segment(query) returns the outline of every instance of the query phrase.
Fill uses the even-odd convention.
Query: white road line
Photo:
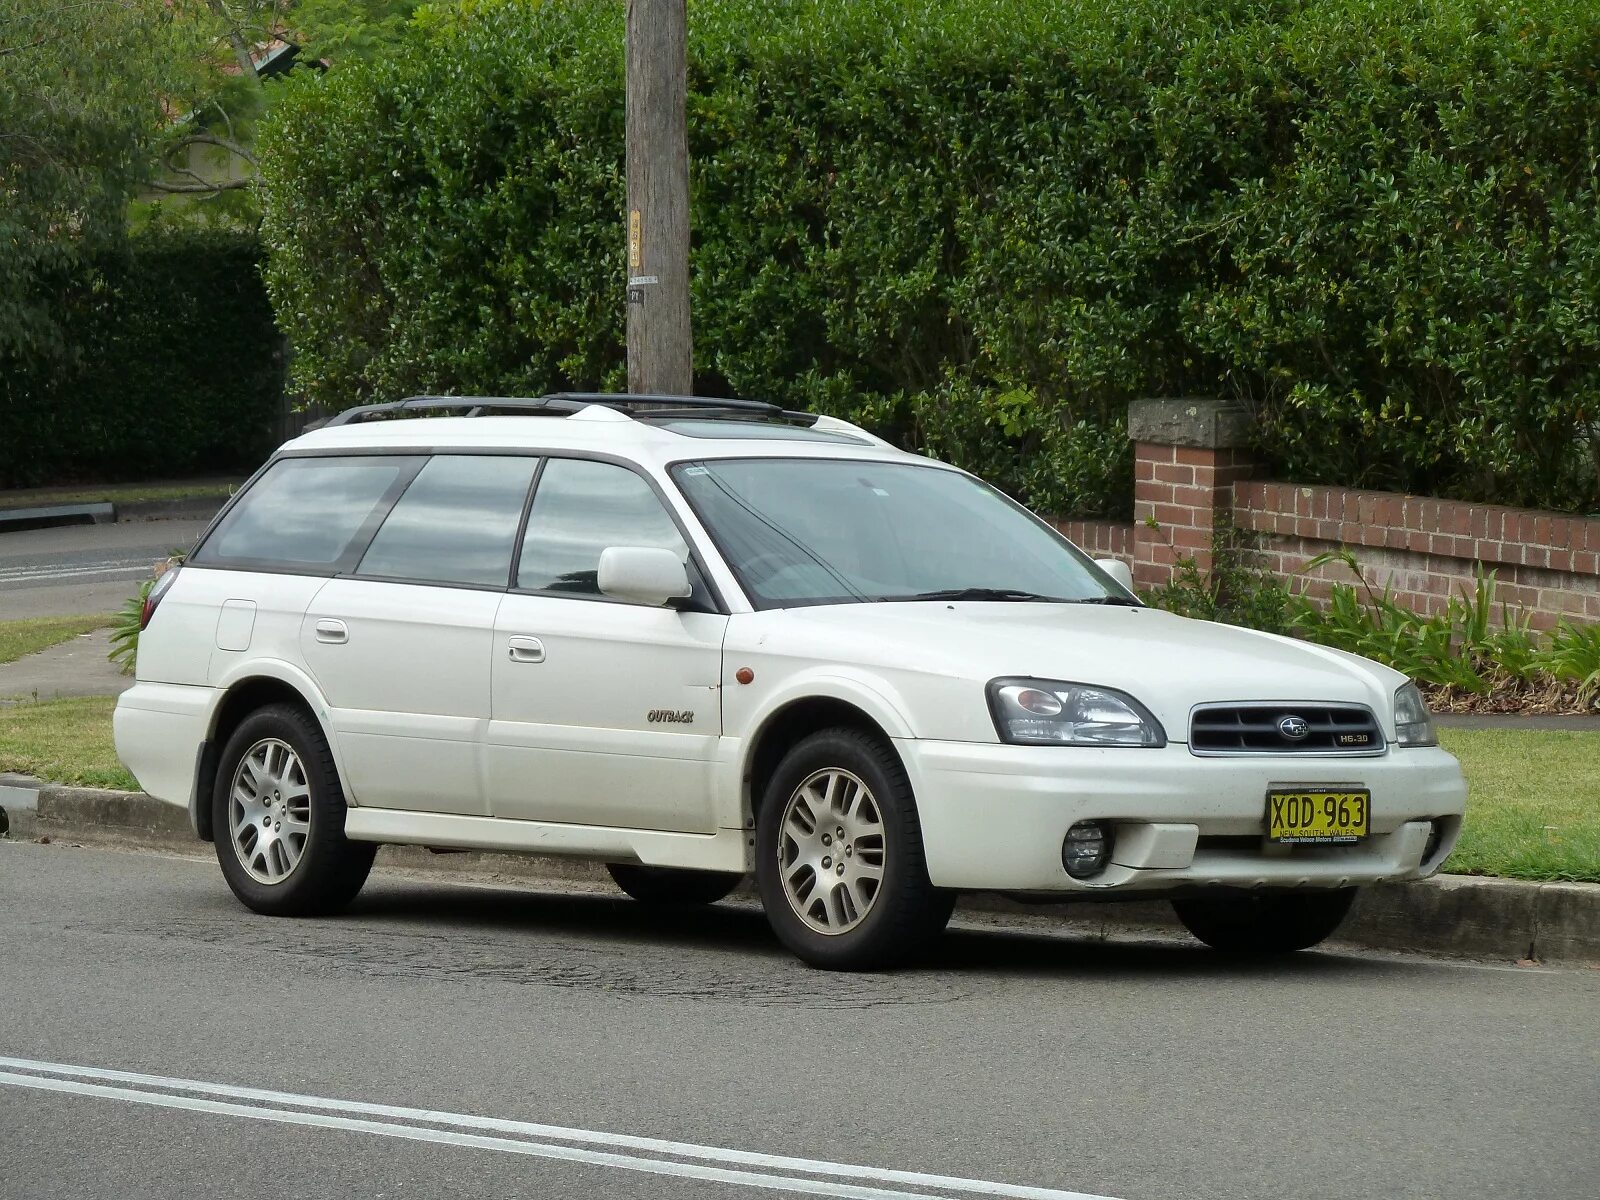
[[[150,571],[152,564],[141,561],[121,564],[100,564],[62,568],[0,569],[0,584],[22,582],[44,582],[57,579],[75,579],[98,575],[138,573]]]
[[[159,556],[153,555],[127,556],[121,558],[100,560],[87,560],[52,563],[48,562],[26,561],[0,567],[0,575],[130,567],[153,564]]]
[[[157,1106],[340,1129],[590,1163],[595,1165],[720,1181],[770,1189],[870,1200],[926,1200],[932,1192],[888,1190],[872,1184],[904,1185],[967,1196],[993,1196],[1037,1200],[1113,1200],[1077,1192],[757,1153],[667,1140],[388,1105],[341,1100],[137,1073],[1,1057],[0,1085],[41,1088]],[[557,1143],[575,1142],[640,1152],[625,1155]],[[259,1102],[248,1105],[203,1098],[204,1094]],[[140,1085],[121,1088],[84,1080],[106,1080]],[[377,1116],[426,1124],[402,1124],[364,1119]],[[454,1130],[484,1130],[521,1137],[499,1137]],[[766,1172],[732,1169],[736,1167],[766,1167]],[[864,1185],[834,1181],[860,1179]]]

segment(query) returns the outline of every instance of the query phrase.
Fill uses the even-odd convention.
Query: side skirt
[[[351,840],[469,850],[567,856],[668,867],[738,873],[748,872],[754,866],[746,830],[724,829],[710,835],[576,825],[359,807],[347,811],[345,833]]]

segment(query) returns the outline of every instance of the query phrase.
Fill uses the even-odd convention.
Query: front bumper
[[[1336,887],[1421,878],[1438,870],[1458,836],[1467,787],[1455,758],[1438,748],[1395,748],[1380,756],[1282,756],[1197,757],[1182,743],[1158,749],[1039,747],[903,739],[896,742],[915,792],[930,880],[939,887],[1108,897],[1120,893],[1169,893],[1208,887]],[[1371,789],[1370,836],[1355,845],[1276,846],[1264,840],[1268,788],[1325,785]],[[1110,821],[1116,829],[1111,865],[1090,881],[1073,880],[1062,866],[1060,849],[1068,827],[1086,818]],[[1441,839],[1424,858],[1436,820]]]

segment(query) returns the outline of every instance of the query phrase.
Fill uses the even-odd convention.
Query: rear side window
[[[420,459],[412,456],[375,456],[340,458],[292,458],[278,460],[241,496],[194,557],[194,562],[262,568],[337,569],[349,553],[358,552],[360,542],[417,469]]]
[[[516,535],[538,459],[530,457],[442,455],[432,458],[416,476],[382,524],[356,571],[359,575],[423,581],[507,587]]]
[[[574,459],[551,459],[541,477],[530,512],[516,583],[520,589],[582,595],[599,595],[597,576],[601,552],[611,546],[668,547],[688,563],[690,553],[677,527],[648,483],[630,470],[612,464]]]

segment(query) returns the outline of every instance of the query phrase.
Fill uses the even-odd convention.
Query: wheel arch
[[[755,811],[770,779],[786,754],[803,739],[823,729],[839,727],[855,729],[877,740],[898,757],[893,739],[909,735],[902,718],[882,698],[835,686],[816,687],[778,702],[759,722],[748,741],[742,772],[744,816],[747,828],[753,827]]]
[[[327,707],[313,681],[288,663],[257,663],[242,668],[219,685],[219,697],[210,716],[206,737],[199,750],[194,791],[191,801],[192,823],[201,840],[214,840],[211,800],[222,751],[233,731],[250,713],[274,703],[287,703],[301,708],[317,722],[330,747],[345,797],[350,798],[348,781],[329,720]]]

